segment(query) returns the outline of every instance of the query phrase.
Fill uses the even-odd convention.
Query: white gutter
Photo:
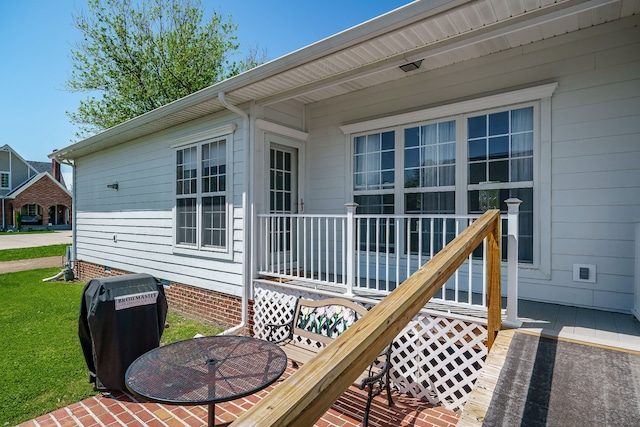
[[[242,222],[244,227],[243,240],[243,259],[242,280],[241,322],[238,324],[222,332],[221,335],[230,335],[242,330],[247,325],[248,315],[248,303],[252,279],[251,268],[252,262],[250,238],[252,231],[250,224],[251,216],[249,213],[250,191],[250,184],[253,177],[252,168],[249,168],[251,147],[249,130],[250,122],[248,114],[234,105],[230,104],[225,97],[225,93],[221,90],[218,94],[218,100],[229,110],[241,116],[243,120],[243,128],[245,147],[245,166],[247,169],[245,176],[245,190],[242,196],[243,217]]]
[[[69,165],[72,169],[72,201],[71,212],[72,242],[72,246],[71,259],[72,257],[74,268],[77,257],[77,241],[76,226],[77,212],[75,204],[76,204],[76,180],[75,163],[69,160],[61,159],[57,157],[55,152],[48,157],[52,157],[61,164]],[[70,263],[69,258],[66,262]]]

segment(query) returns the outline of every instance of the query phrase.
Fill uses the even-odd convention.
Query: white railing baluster
[[[308,242],[307,235],[307,218],[304,218],[303,221],[303,254],[304,252],[303,261],[303,277],[306,273],[307,269],[307,240]]]
[[[385,222],[385,289],[388,293],[389,289],[390,291],[389,273],[390,247],[391,249],[390,238],[390,229],[391,219],[387,219]]]
[[[368,289],[370,285],[370,250],[371,252],[370,245],[370,230],[371,218],[366,221],[366,244],[365,253],[366,259],[365,284],[365,288]]]
[[[457,301],[461,300],[460,299],[459,291],[459,270],[456,270],[454,274],[454,292],[455,296],[454,300]],[[459,230],[458,221],[454,219],[455,232],[455,236],[459,235]]]
[[[395,267],[396,275],[396,287],[400,285],[401,281],[400,280],[400,273],[401,267],[400,263],[401,255],[401,238],[400,240],[402,223],[403,219],[399,218],[395,219],[396,225],[395,247],[396,269]]]
[[[354,241],[355,249],[355,257],[353,260],[353,268],[355,281],[354,283],[356,287],[361,287],[361,271],[360,267],[361,259],[361,241],[362,237],[361,226],[361,219],[355,219],[354,238],[358,238]]]
[[[374,248],[375,260],[375,286],[376,290],[380,290],[379,285],[379,278],[380,274],[379,265],[380,257],[378,256],[379,252],[380,242],[380,218],[375,218],[375,244]]]
[[[317,277],[321,282],[322,280],[324,267],[323,269],[323,255],[324,253],[322,249],[323,243],[323,219],[318,217],[317,224]]]
[[[330,270],[329,265],[330,260],[329,245],[329,220],[328,216],[325,220],[325,246],[326,250],[325,255],[325,276],[327,281],[329,281],[329,274]]]
[[[309,265],[310,267],[310,277],[313,278],[314,276],[314,235],[315,237],[314,230],[314,222],[315,218],[310,218],[310,226],[309,235],[310,241],[309,239],[310,257]]]
[[[359,288],[383,296],[399,285],[450,241],[448,234],[458,235],[480,215],[355,215],[355,205],[347,205],[347,214],[337,215],[284,214],[261,214],[257,216],[257,263],[258,274],[280,278],[305,281],[312,285],[324,284],[343,288],[349,295]],[[487,306],[487,275],[486,242],[484,242],[482,259],[470,255],[461,268],[453,274],[449,284],[443,286],[436,300],[449,304],[458,304],[468,306]],[[512,242],[518,236],[510,237],[508,252],[517,250]],[[517,298],[517,292],[509,288],[509,294]],[[481,293],[480,298],[475,299],[474,290]],[[509,311],[506,318],[518,317]],[[517,257],[511,268],[517,268]],[[482,281],[474,289],[476,279]],[[513,230],[513,220],[509,225]]]
[[[473,251],[468,257],[468,283],[469,293],[468,304],[472,304],[473,284]],[[467,227],[469,226],[472,221],[469,218],[467,221]]]
[[[338,281],[338,219],[334,217],[333,222],[333,281],[337,283]]]
[[[422,227],[423,221],[420,219],[417,220],[418,242],[418,246],[417,244],[418,250],[418,269],[422,264],[422,257],[423,239],[422,234],[423,230]]]
[[[302,239],[300,239],[300,222],[302,218],[298,215],[296,218],[296,237],[297,235],[296,242],[296,276],[300,276],[300,261],[301,257],[300,250],[300,244]]]
[[[410,267],[411,269],[411,219],[407,219],[406,236],[406,249],[407,247],[406,256],[406,276],[407,278],[411,276]]]

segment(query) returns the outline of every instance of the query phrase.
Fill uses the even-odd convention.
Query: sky
[[[49,162],[48,155],[55,149],[65,147],[76,141],[76,127],[70,122],[66,112],[77,110],[80,101],[88,97],[87,93],[72,93],[64,90],[64,84],[73,69],[69,53],[82,34],[72,24],[74,14],[81,10],[86,10],[86,0],[0,0],[0,146],[7,144],[26,160]],[[267,50],[269,61],[280,57],[411,2],[407,0],[201,0],[205,9],[218,11],[224,17],[231,15],[231,21],[239,26],[236,32],[241,47],[258,46]]]

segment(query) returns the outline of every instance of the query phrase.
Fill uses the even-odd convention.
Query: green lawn
[[[58,273],[60,268],[49,268],[0,275],[0,425],[14,425],[96,394],[88,380],[89,376],[77,335],[79,306],[84,283],[49,282],[43,283],[42,279]],[[205,326],[170,313],[167,320],[170,325],[163,336],[162,342],[171,342],[192,337],[196,333],[211,335],[219,333],[220,329]]]
[[[66,253],[66,248],[70,245],[66,244],[60,244],[56,245],[44,246],[39,247],[21,248],[0,250],[0,261],[9,261],[38,258],[54,256],[64,256]]]

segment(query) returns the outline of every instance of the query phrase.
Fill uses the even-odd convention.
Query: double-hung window
[[[456,120],[444,120],[418,126],[404,127],[404,214],[455,214],[456,130]],[[421,237],[425,243],[423,249],[427,255],[441,250],[445,243],[455,237],[453,221],[439,218],[433,221],[427,220],[412,220],[409,225],[410,231],[411,253],[419,251],[417,246]],[[430,248],[432,240],[434,248]],[[429,238],[433,233],[433,239]]]
[[[230,187],[228,161],[230,141],[230,134],[223,134],[194,144],[177,146],[175,153],[175,193],[176,201],[174,229],[175,245],[177,249],[228,253],[230,236],[230,224],[228,210],[228,191]]]
[[[540,205],[549,203],[549,188],[541,186],[541,176],[548,177],[550,157],[546,142],[550,137],[550,98],[557,85],[551,84],[499,95],[343,126],[343,132],[351,134],[353,161],[353,199],[359,206],[356,213],[366,215],[402,214],[410,216],[414,215],[479,214],[491,208],[497,208],[506,213],[505,199],[516,198],[521,199],[519,223],[519,263],[538,265],[548,269],[548,259],[540,259],[544,247],[548,247],[548,236],[541,234],[548,229],[550,219]],[[455,223],[453,219],[419,220],[415,218],[408,222],[404,231],[412,245],[404,250],[414,253],[419,250],[416,244],[419,239],[430,242],[421,249],[435,253],[454,237]],[[503,257],[506,253],[506,227],[503,227]],[[385,126],[375,130],[380,123]]]
[[[519,234],[519,262],[533,263],[533,216],[534,204],[533,200],[534,186],[534,106],[522,107],[467,117],[468,177],[468,213],[481,213],[488,208],[504,208],[501,203],[510,198],[517,198],[524,202],[520,205]],[[506,239],[503,238],[503,252],[506,253]]]
[[[395,165],[395,131],[387,131],[368,134],[354,138],[354,201],[359,204],[358,213],[367,214],[384,214],[388,215],[394,213]],[[380,218],[376,220],[361,220],[358,226],[358,232],[361,249],[375,250],[374,242],[378,241],[384,248],[388,245],[393,252],[394,238],[394,222],[385,218]]]
[[[8,172],[0,172],[0,189],[9,189],[10,185],[9,178],[10,176]]]

